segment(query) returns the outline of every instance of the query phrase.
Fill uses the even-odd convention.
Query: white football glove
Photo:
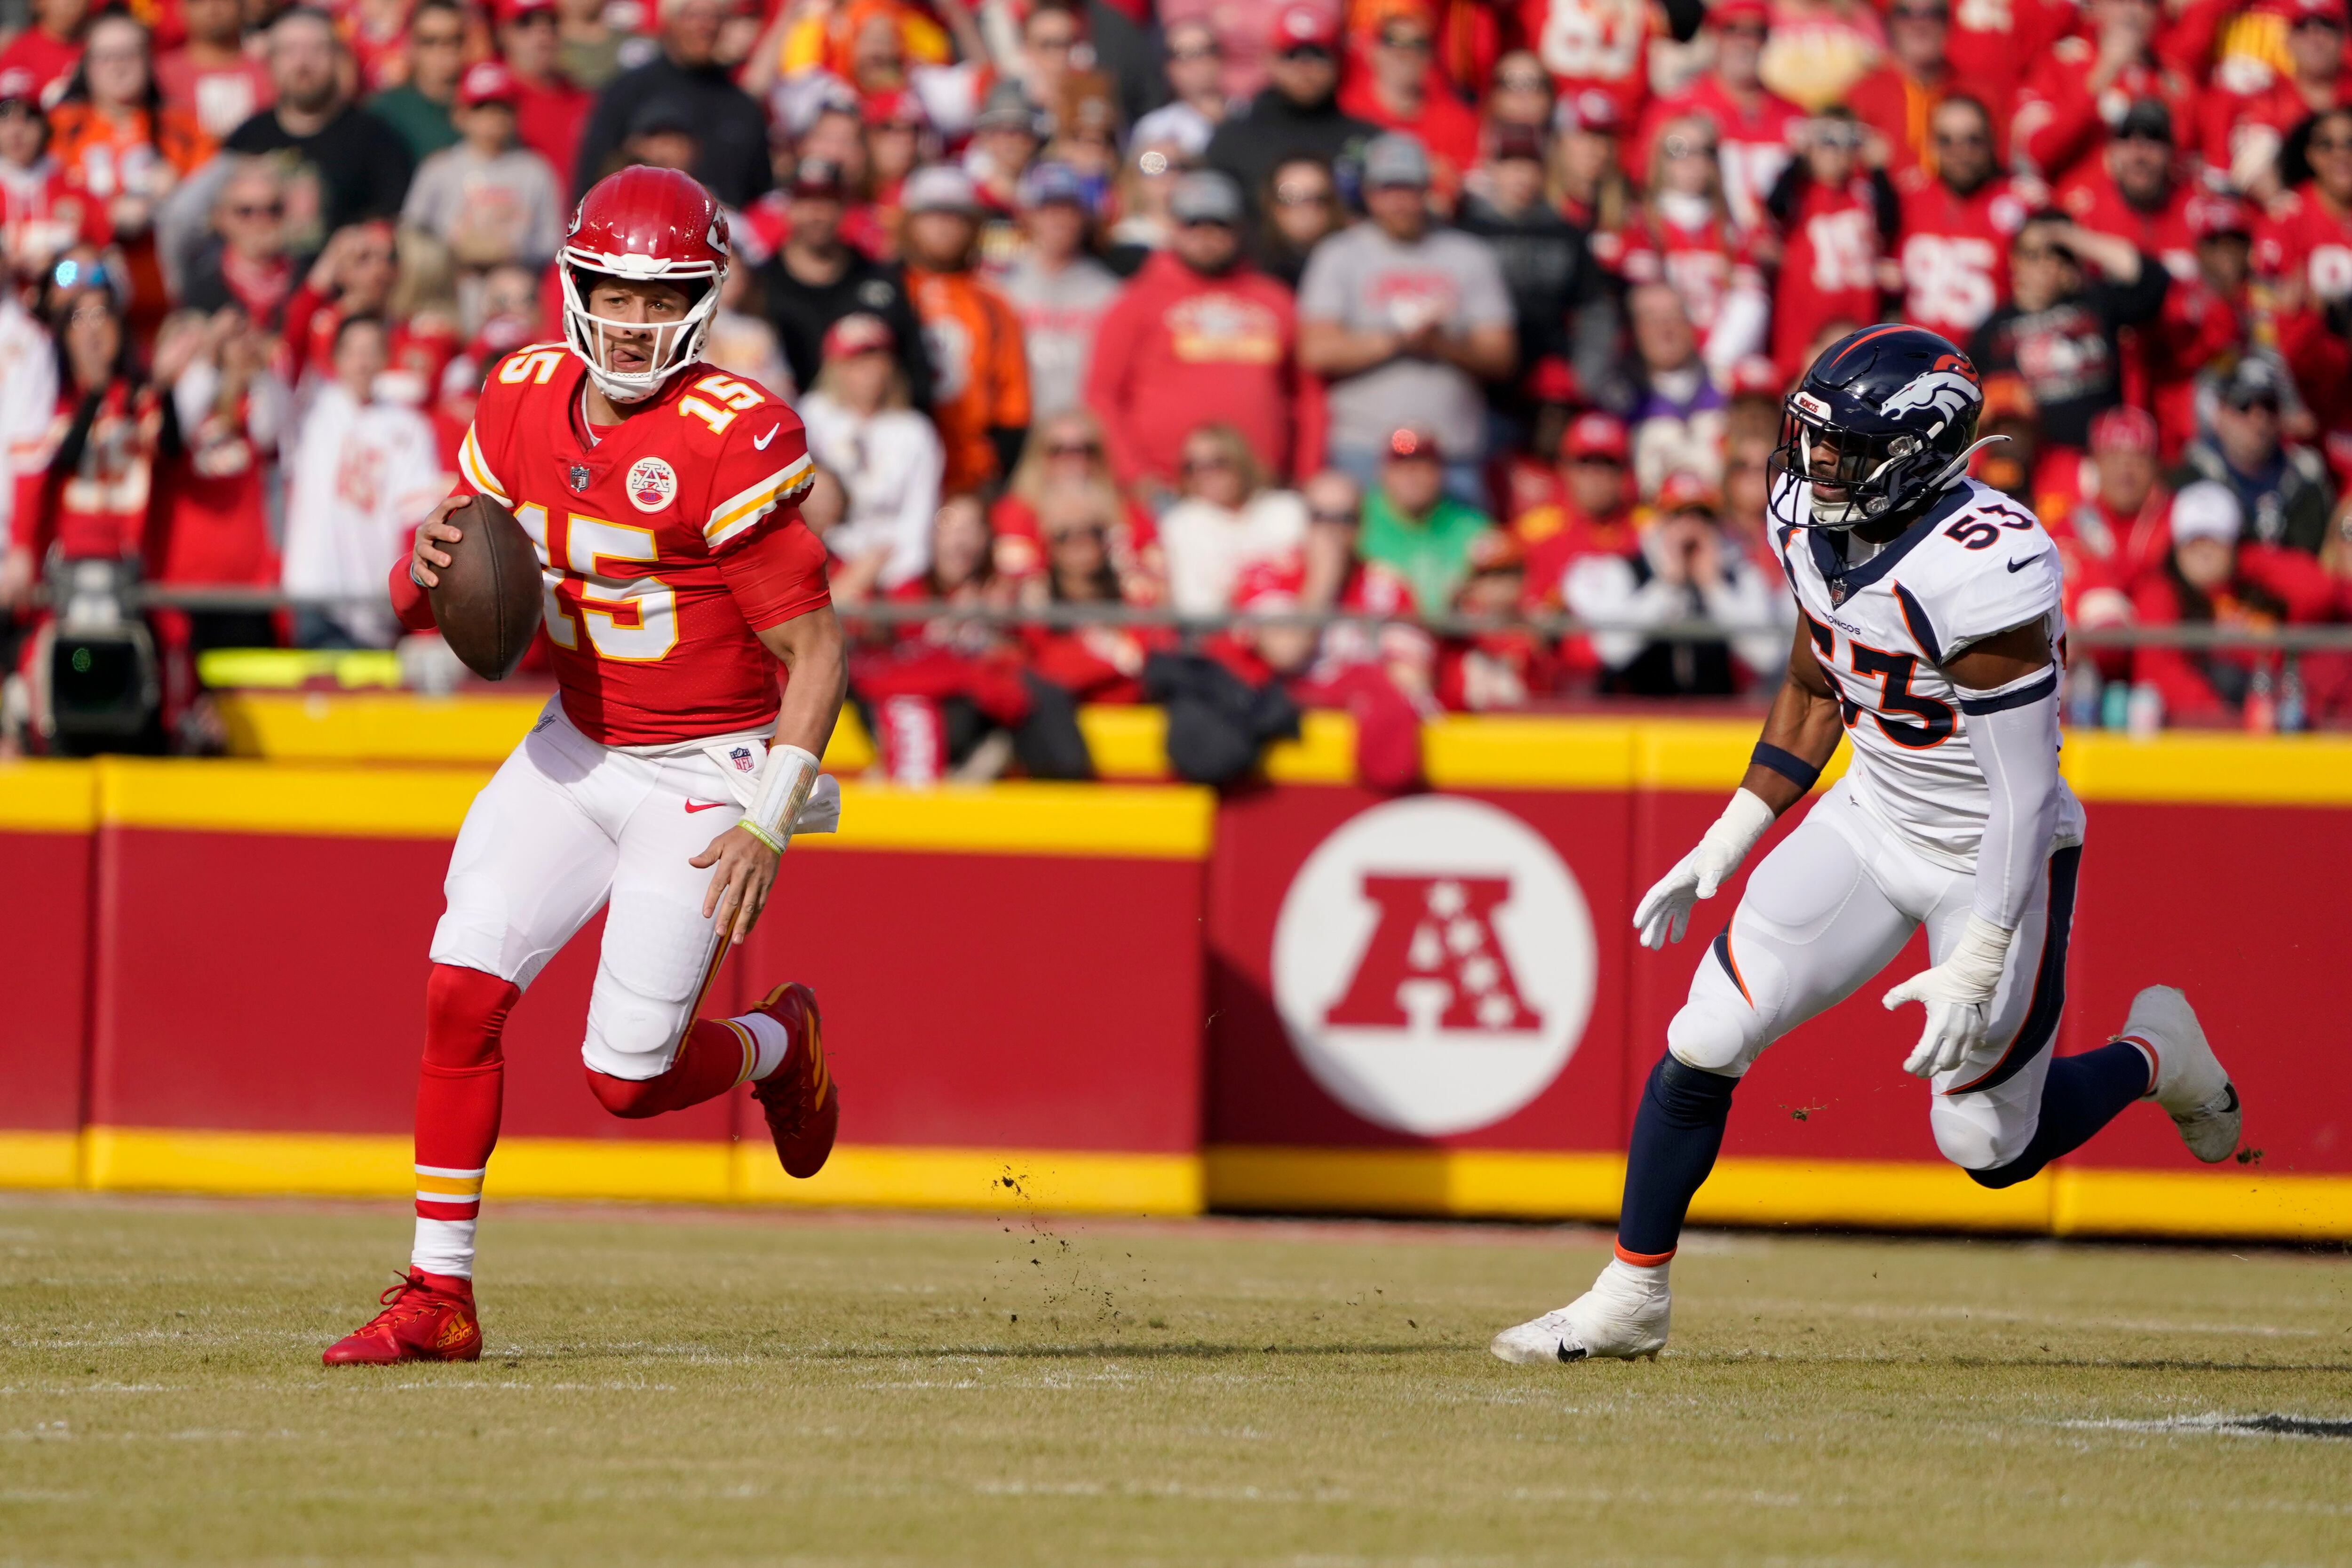
[[[1989,1029],[1990,1005],[1999,984],[2013,933],[1971,912],[1959,942],[1943,963],[1919,973],[1885,994],[1883,1004],[1890,1011],[1914,1000],[1926,1005],[1927,1022],[1920,1039],[1904,1063],[1905,1070],[1925,1079],[1956,1068],[1984,1042]]]
[[[1695,901],[1712,898],[1776,819],[1774,810],[1756,794],[1743,787],[1736,792],[1721,815],[1694,848],[1643,896],[1633,918],[1643,945],[1654,951],[1683,938]]]

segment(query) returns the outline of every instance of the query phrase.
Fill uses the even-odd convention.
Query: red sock
[[[626,1080],[588,1069],[587,1076],[592,1091],[609,1112],[620,1117],[636,1119],[666,1113],[697,1104],[723,1094],[750,1075],[753,1049],[741,1031],[722,1021],[706,1019],[691,1024],[670,1067],[654,1079]]]
[[[499,1038],[509,1013],[520,994],[514,984],[485,972],[436,963],[428,981],[426,1039],[418,1088],[415,1145],[417,1237],[413,1264],[438,1275],[469,1276],[483,1175],[499,1134],[504,1068]]]

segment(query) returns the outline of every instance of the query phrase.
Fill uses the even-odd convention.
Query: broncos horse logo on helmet
[[[1773,461],[1790,479],[1774,497],[1775,520],[1791,525],[1844,529],[1909,518],[1965,477],[1970,454],[1997,437],[1977,440],[1975,431],[1983,399],[1978,373],[1967,356],[1944,338],[1919,328],[1891,324],[1867,328],[1839,340],[1822,353],[1784,404],[1783,437]],[[1797,504],[1801,483],[1808,504]]]

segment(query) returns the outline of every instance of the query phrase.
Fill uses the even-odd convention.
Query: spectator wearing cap
[[[824,363],[813,390],[798,405],[808,430],[811,457],[840,478],[848,498],[845,520],[825,536],[827,547],[841,564],[835,575],[835,593],[852,604],[919,577],[929,568],[931,520],[940,503],[944,457],[940,438],[929,420],[909,408],[890,327],[877,316],[858,313],[842,317],[825,334]]]
[[[1008,300],[974,270],[974,254],[982,206],[970,175],[950,165],[919,169],[905,186],[906,288],[935,356],[933,412],[946,449],[945,489],[951,494],[993,488],[1009,473],[1018,458],[1032,416],[1028,372],[1020,323]]]
[[[2022,226],[2010,247],[2011,297],[1979,327],[1969,349],[1983,374],[2015,374],[2023,379],[2038,415],[2045,447],[2085,447],[2092,418],[2122,402],[2125,369],[2120,332],[2153,321],[2164,305],[2171,279],[2160,261],[2119,237],[2094,232],[2053,211],[2039,215]]]
[[[2282,432],[2284,376],[2273,361],[2250,353],[2216,384],[2210,415],[2211,433],[2189,444],[2177,479],[2183,488],[2200,479],[2218,483],[2229,491],[2245,521],[2244,539],[2315,556],[2325,545],[2335,499],[2325,463],[2308,448],[2285,445]]]
[[[163,103],[192,117],[200,130],[217,142],[272,100],[269,78],[261,61],[244,48],[245,19],[241,0],[182,0],[180,11],[187,34],[181,47],[163,52],[154,63],[154,75]]]
[[[407,79],[368,100],[368,110],[398,131],[415,161],[457,143],[460,138],[452,115],[458,84],[464,72],[467,25],[464,6],[456,0],[419,0],[409,15],[406,29]]]
[[[1204,20],[1189,20],[1166,26],[1164,37],[1165,79],[1171,100],[1135,120],[1129,139],[1131,145],[1171,144],[1193,160],[1203,154],[1215,131],[1226,117],[1230,102],[1223,84],[1223,51],[1214,29]]]
[[[1494,252],[1484,241],[1456,230],[1433,228],[1427,204],[1430,173],[1426,153],[1412,138],[1388,132],[1370,144],[1364,158],[1365,201],[1373,221],[1331,236],[1311,257],[1299,294],[1301,363],[1328,381],[1330,462],[1365,480],[1387,459],[1390,437],[1402,426],[1427,425],[1448,457],[1447,485],[1454,496],[1481,505],[1487,436],[1484,384],[1507,379],[1517,366],[1517,341],[1510,295]]]
[[[1511,519],[1510,527],[1528,550],[1528,582],[1530,607],[1558,610],[1568,573],[1578,559],[1595,554],[1621,555],[1633,546],[1634,516],[1630,435],[1622,420],[1604,411],[1591,410],[1578,416],[1561,437],[1551,495]]]
[[[1790,159],[1792,131],[1805,118],[1802,110],[1767,89],[1761,79],[1761,61],[1769,23],[1767,0],[1717,0],[1706,9],[1706,27],[1715,40],[1715,63],[1683,92],[1651,103],[1643,119],[1641,164],[1649,163],[1648,147],[1675,121],[1700,118],[1711,128],[1723,195],[1733,221],[1742,229],[1753,229],[1764,221],[1764,201]]]
[[[0,51],[0,71],[22,69],[31,73],[35,95],[46,104],[80,60],[85,26],[94,9],[88,0],[27,0],[31,22]]]
[[[973,123],[971,140],[961,166],[972,180],[983,206],[992,216],[1006,217],[1019,209],[1019,182],[1043,144],[1051,124],[1020,82],[1007,78],[992,86]]]
[[[1764,204],[1782,245],[1772,307],[1769,342],[1772,360],[1789,374],[1799,374],[1811,362],[1811,346],[1833,326],[1848,331],[1878,320],[1880,293],[1900,279],[1891,258],[1900,227],[1900,201],[1883,167],[1872,165],[1865,144],[1871,133],[1851,111],[1834,107],[1806,123],[1801,153],[1786,166]]]
[[[1026,347],[1033,415],[1041,418],[1078,404],[1085,385],[1087,357],[1103,317],[1122,290],[1119,279],[1089,252],[1096,203],[1089,184],[1066,165],[1047,163],[1034,167],[1024,181],[1021,195],[1026,244],[999,279],[999,286],[1019,318]]]
[[[2036,510],[2057,545],[2063,570],[2065,614],[2069,624],[2111,624],[2129,618],[2128,592],[2143,574],[2160,564],[2170,548],[2170,492],[2160,481],[2158,423],[2146,412],[2126,404],[2099,416],[2091,425],[2088,493],[2071,498],[2059,494],[2042,497]],[[2128,658],[2109,661],[2103,653],[2100,662],[2113,679],[2127,674]]]
[[[1296,9],[1318,13],[1336,43],[1346,0],[1311,0],[1300,6],[1288,0],[1157,0],[1152,8],[1166,37],[1180,26],[1194,24],[1210,27],[1217,42],[1221,65],[1220,87],[1228,104],[1244,104],[1266,86],[1283,43],[1291,35],[1286,26],[1286,14]]]
[[[2104,105],[2155,98],[2167,103],[2174,124],[2194,121],[2196,85],[2158,57],[2156,43],[2163,17],[2158,0],[2089,0],[2087,32],[2060,38],[2034,59],[2019,89],[2010,138],[2011,162],[2057,185],[2102,146],[2114,126]]]
[[[275,101],[233,132],[223,145],[227,153],[279,158],[292,166],[288,180],[289,246],[298,255],[313,254],[335,232],[358,220],[392,217],[399,212],[415,165],[406,142],[389,124],[351,102],[342,86],[343,50],[330,19],[321,12],[299,5],[281,13],[268,29],[265,55]]]
[[[1485,511],[1448,493],[1448,458],[1438,432],[1428,425],[1407,425],[1394,429],[1381,445],[1372,485],[1367,489],[1358,550],[1362,558],[1392,573],[1409,585],[1418,614],[1432,617],[1445,615],[1470,570],[1471,542],[1494,528],[1493,521]]]
[[[538,153],[564,182],[574,166],[586,121],[594,101],[593,95],[565,74],[561,64],[562,42],[555,0],[497,0],[494,9],[500,56],[514,79],[517,133],[522,144]]]
[[[2191,183],[2176,177],[2175,128],[2170,110],[2161,99],[2147,98],[2131,103],[2111,132],[2100,156],[2084,162],[2057,191],[2053,204],[2092,231],[2123,237],[2141,251],[2156,256],[2178,281],[2195,278],[2194,239],[2189,225],[2189,207],[2199,193]]]
[[[2346,69],[2347,17],[2342,0],[2258,0],[2252,11],[2284,21],[2286,71],[2266,71],[2261,85],[2251,91],[2231,91],[2228,78],[2216,75],[2202,106],[2201,149],[2207,166],[2237,190],[2265,203],[2281,194],[2277,163],[2288,136],[2306,120],[2333,109],[2352,107],[2352,69]]]
[[[1159,520],[1157,531],[1167,574],[1169,604],[1181,614],[1204,616],[1224,613],[1233,607],[1235,585],[1248,566],[1292,555],[1303,548],[1307,526],[1307,505],[1296,490],[1270,486],[1245,438],[1233,424],[1221,422],[1200,425],[1186,437],[1181,458],[1181,496]]]
[[[1295,290],[1302,279],[1308,258],[1322,240],[1346,226],[1346,216],[1331,166],[1318,157],[1295,157],[1276,165],[1258,202],[1259,215],[1252,253],[1258,268]]]
[[[1615,98],[1607,92],[1592,90],[1561,96],[1554,117],[1553,183],[1563,216],[1590,234],[1596,258],[1610,268],[1622,259],[1619,235],[1633,207],[1633,196],[1622,154],[1622,140],[1626,125]]]
[[[1445,709],[1456,711],[1509,711],[1526,708],[1531,697],[1549,695],[1558,679],[1558,659],[1543,637],[1526,627],[1498,625],[1464,636],[1448,637],[1439,645],[1433,673],[1433,695]],[[1527,595],[1527,558],[1524,544],[1510,532],[1492,529],[1471,541],[1468,574],[1456,592],[1452,608],[1455,615],[1479,621],[1506,622],[1517,616]]]
[[[1886,152],[1885,167],[1891,177],[1915,167],[1925,167],[1931,175],[1936,166],[1936,150],[1927,132],[1929,112],[1958,85],[1948,52],[1951,17],[1949,0],[1893,0],[1885,14],[1886,49],[1883,60],[1853,85],[1843,100],[1858,120],[1879,133]]]
[[[1269,84],[1254,97],[1246,109],[1220,125],[1204,155],[1208,165],[1230,175],[1245,194],[1260,191],[1276,165],[1293,157],[1308,154],[1335,164],[1345,153],[1378,135],[1378,128],[1344,111],[1338,103],[1339,25],[1335,14],[1316,5],[1294,4],[1283,5],[1274,16],[1268,61]]]
[[[919,166],[936,156],[936,138],[920,100],[910,91],[895,91],[874,96],[862,103],[862,142],[866,159],[866,210],[886,243],[882,254],[896,256],[898,232],[903,217],[901,200],[904,183]]]
[[[1360,39],[1360,68],[1346,73],[1338,100],[1340,110],[1382,130],[1411,134],[1429,152],[1433,166],[1433,187],[1443,205],[1451,208],[1466,173],[1479,161],[1480,126],[1475,114],[1460,100],[1435,65],[1433,16],[1423,0],[1380,0]]]
[[[581,195],[602,175],[611,157],[631,132],[631,117],[640,104],[671,99],[688,109],[698,157],[691,172],[722,204],[740,209],[771,187],[767,119],[758,103],[734,83],[728,67],[716,57],[726,8],[720,0],[660,0],[660,54],[649,62],[614,78],[602,90],[589,119],[572,175],[573,195]]]
[[[428,234],[445,246],[455,262],[473,275],[508,261],[542,267],[553,259],[562,238],[564,216],[557,175],[540,154],[517,142],[518,86],[509,68],[495,58],[468,67],[459,86],[457,119],[463,140],[426,157],[420,165],[403,207],[402,224]]]
[[[1320,441],[1320,392],[1299,371],[1297,321],[1289,289],[1254,269],[1243,257],[1240,232],[1244,211],[1241,194],[1225,174],[1198,170],[1177,181],[1169,204],[1175,232],[1168,249],[1153,254],[1101,320],[1086,383],[1085,402],[1103,422],[1115,469],[1123,483],[1150,491],[1169,492],[1178,484],[1185,439],[1206,416],[1221,417],[1243,433],[1261,470],[1281,479],[1306,468]]]
[[[1479,178],[1463,196],[1456,221],[1462,231],[1486,243],[1496,258],[1510,296],[1517,330],[1517,368],[1524,379],[1547,362],[1573,363],[1580,382],[1605,380],[1619,352],[1621,331],[1612,290],[1591,252],[1585,231],[1568,221],[1546,197],[1545,148],[1540,134],[1525,127],[1507,126],[1497,129]],[[1524,428],[1532,401],[1512,390],[1500,399]]]
[[[1691,620],[1710,620],[1727,631],[1722,641],[1654,638],[1640,628],[1591,632],[1591,644],[1603,668],[1599,684],[1604,692],[1649,697],[1725,696],[1776,676],[1783,661],[1791,607],[1785,593],[1724,536],[1719,521],[1720,506],[1712,484],[1694,474],[1675,473],[1660,485],[1654,519],[1624,555],[1588,555],[1571,567],[1563,594],[1568,607],[1577,617],[1598,624],[1642,628]]]
[[[2256,542],[2232,487],[2202,479],[2184,486],[2172,500],[2169,552],[2160,565],[2142,574],[2132,591],[2134,619],[2146,627],[2200,623],[2260,633],[2279,625],[2327,619],[2336,598],[2336,584],[2306,552]],[[2133,681],[2152,684],[2161,696],[2168,722],[2195,725],[2238,723],[2259,670],[2275,668],[2275,655],[2263,649],[2197,649],[2146,644],[2133,649]]]
[[[857,311],[878,317],[889,327],[913,407],[929,409],[934,390],[931,365],[901,268],[863,257],[842,237],[845,194],[839,167],[813,158],[798,164],[786,186],[788,237],[761,271],[761,292],[766,311],[796,384],[812,385],[822,363],[824,337],[836,321]]]

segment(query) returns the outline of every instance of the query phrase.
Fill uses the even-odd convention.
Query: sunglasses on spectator
[[[2072,264],[2076,260],[2072,253],[2059,247],[2049,245],[2029,245],[2016,247],[2011,253],[2013,260],[2023,262],[2057,261]]]
[[[1614,456],[1604,453],[1585,453],[1570,458],[1572,466],[1604,468],[1622,470],[1625,465],[1623,460]]]
[[[1702,139],[1678,135],[1665,137],[1663,144],[1664,155],[1670,160],[1715,156],[1716,149],[1712,142]]]
[[[2271,392],[2254,392],[2227,395],[2222,400],[2225,405],[2237,412],[2247,413],[2259,409],[2275,417],[2281,411],[2278,397]]]
[[[1333,199],[1333,193],[1327,187],[1303,187],[1294,185],[1276,188],[1276,204],[1285,206],[1311,205],[1328,205]]]
[[[1171,51],[1169,56],[1171,61],[1182,62],[1222,59],[1222,49],[1212,43]]]
[[[1543,91],[1549,86],[1549,78],[1541,73],[1530,72],[1514,72],[1497,76],[1496,83],[1498,89],[1516,91]]]
[[[1941,7],[1914,7],[1898,5],[1888,12],[1890,21],[1933,22],[1938,24],[1948,24],[1949,11]]]
[[[263,204],[238,204],[232,205],[229,209],[233,216],[240,219],[270,218],[283,217],[286,210],[285,205],[281,201]]]
[[[1378,40],[1383,47],[1407,52],[1426,53],[1432,47],[1430,39],[1424,35],[1408,32],[1382,32]]]
[[[2336,153],[2352,151],[2352,137],[2336,137],[2322,138],[2315,137],[2308,143],[2308,151],[2315,153]]]
[[[1966,132],[1955,133],[1938,132],[1934,133],[1933,140],[1938,146],[1988,145],[1990,138],[1983,131],[1970,131]]]
[[[1045,447],[1045,455],[1052,458],[1073,458],[1091,459],[1101,456],[1102,448],[1098,444],[1089,441],[1076,442],[1052,442]]]
[[[2306,16],[2296,18],[2291,25],[2290,31],[2298,31],[2309,28],[2322,28],[2340,32],[2344,30],[2344,23],[2336,17],[2321,16]]]
[[[1101,524],[1087,524],[1064,528],[1053,531],[1048,538],[1049,545],[1059,546],[1079,541],[1085,541],[1099,545],[1106,540],[1106,530]]]
[[[464,42],[464,35],[462,30],[449,32],[418,32],[412,35],[411,42],[414,47],[442,48],[460,48]]]
[[[509,25],[519,28],[542,25],[554,29],[558,25],[558,19],[553,9],[550,7],[527,12],[515,18]]]
[[[1768,28],[1762,24],[1744,23],[1722,26],[1718,29],[1719,35],[1726,37],[1738,37],[1760,42],[1768,37]]]
[[[1336,58],[1330,47],[1318,44],[1298,44],[1280,50],[1280,58],[1288,61],[1311,61],[1322,63],[1332,63]]]
[[[1310,521],[1314,522],[1351,527],[1358,526],[1360,521],[1359,512],[1354,510],[1312,509],[1309,512]]]
[[[1862,127],[1840,121],[1815,121],[1811,132],[1814,144],[1825,149],[1857,150],[1864,144],[1864,138]]]
[[[1234,466],[1232,458],[1222,454],[1202,457],[1187,457],[1182,459],[1181,469],[1187,473],[1209,471],[1228,470]]]
[[[2141,142],[2162,146],[2169,150],[2172,145],[2170,137],[2147,126],[2119,128],[2114,134],[2114,140],[2120,142]]]

